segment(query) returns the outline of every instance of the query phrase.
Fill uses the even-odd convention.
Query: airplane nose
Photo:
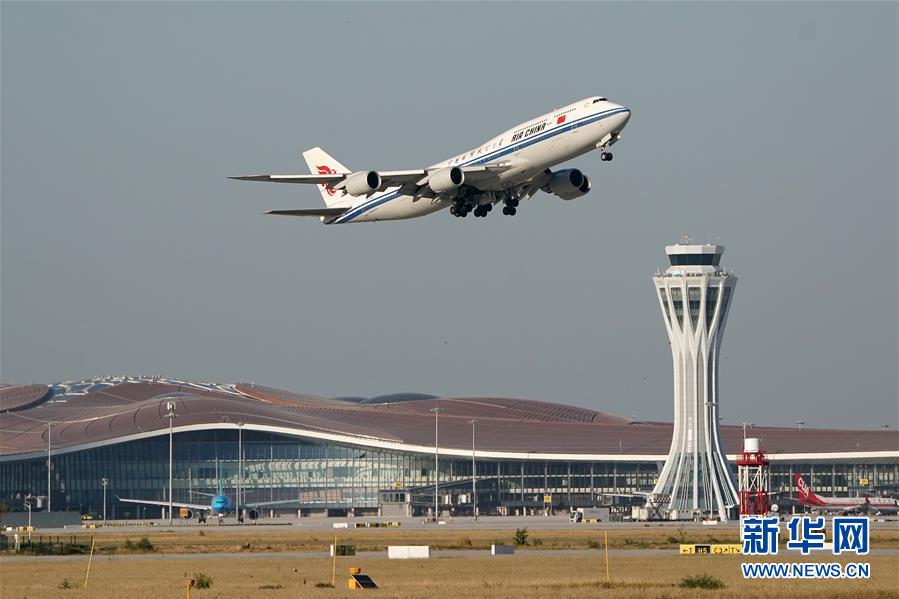
[[[625,107],[622,107],[625,111],[616,115],[616,130],[619,131],[625,127],[629,120],[631,115],[631,110]]]

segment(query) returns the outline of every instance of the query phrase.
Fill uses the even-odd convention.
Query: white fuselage
[[[508,163],[512,167],[497,174],[501,188],[509,189],[532,178],[550,167],[605,145],[611,145],[630,117],[630,109],[604,99],[588,98],[533,119],[506,131],[477,147],[432,166],[428,170],[454,166],[475,166],[485,164]],[[350,210],[340,216],[322,220],[327,224],[403,219],[421,216],[451,206],[451,199],[444,197],[427,197],[406,195],[396,186],[356,202]]]
[[[875,497],[821,497],[816,495],[813,500],[800,497],[800,503],[815,510],[829,512],[838,512],[869,511],[877,513],[882,512],[899,512],[899,504],[895,498]]]

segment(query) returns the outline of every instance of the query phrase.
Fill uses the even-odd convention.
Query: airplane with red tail
[[[861,497],[821,497],[814,493],[813,489],[805,481],[799,473],[793,473],[798,493],[799,503],[814,510],[824,512],[856,513],[871,512],[877,514],[887,512],[899,512],[899,502],[894,498],[865,496]]]
[[[324,225],[415,218],[447,208],[455,217],[464,217],[471,212],[476,217],[486,217],[495,205],[502,204],[504,215],[515,216],[520,202],[542,191],[566,201],[585,196],[592,188],[591,179],[577,168],[551,169],[557,165],[594,150],[601,150],[600,159],[606,163],[613,158],[610,148],[621,139],[621,132],[631,117],[631,109],[600,96],[592,96],[526,121],[463,153],[428,167],[391,171],[350,170],[318,146],[302,153],[311,174],[265,175],[246,175],[230,177],[239,180],[316,185],[326,206],[319,208],[269,210],[267,214],[287,216],[318,217]]]

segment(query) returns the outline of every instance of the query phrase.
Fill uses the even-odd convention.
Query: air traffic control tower
[[[696,244],[685,241],[665,248],[671,265],[662,273],[657,273],[653,278],[672,352],[674,392],[674,417],[673,436],[669,454],[649,501],[673,516],[676,509],[678,518],[688,518],[698,512],[717,516],[721,520],[727,520],[738,501],[732,473],[720,440],[719,425],[718,365],[723,334],[737,278],[721,268],[720,262],[724,247],[720,245]]]

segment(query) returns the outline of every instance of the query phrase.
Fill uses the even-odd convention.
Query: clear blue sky
[[[725,262],[740,278],[724,342],[721,376],[722,415],[727,422],[876,428],[897,419],[897,3],[316,4],[312,3],[2,3],[2,354],[2,381],[52,382],[104,374],[153,374],[225,382],[245,380],[316,394],[370,396],[399,390],[454,395],[501,395],[564,402],[646,419],[671,420],[671,357],[650,276],[665,264],[664,247],[684,234],[725,244]],[[591,195],[568,203],[540,193],[513,218],[455,219],[445,212],[415,221],[323,227],[317,221],[263,216],[264,209],[319,206],[315,189],[230,181],[227,174],[306,171],[299,153],[318,144],[354,169],[419,168],[459,152],[527,118],[595,93],[625,104],[634,112],[611,164],[592,154],[572,162],[595,180]]]

